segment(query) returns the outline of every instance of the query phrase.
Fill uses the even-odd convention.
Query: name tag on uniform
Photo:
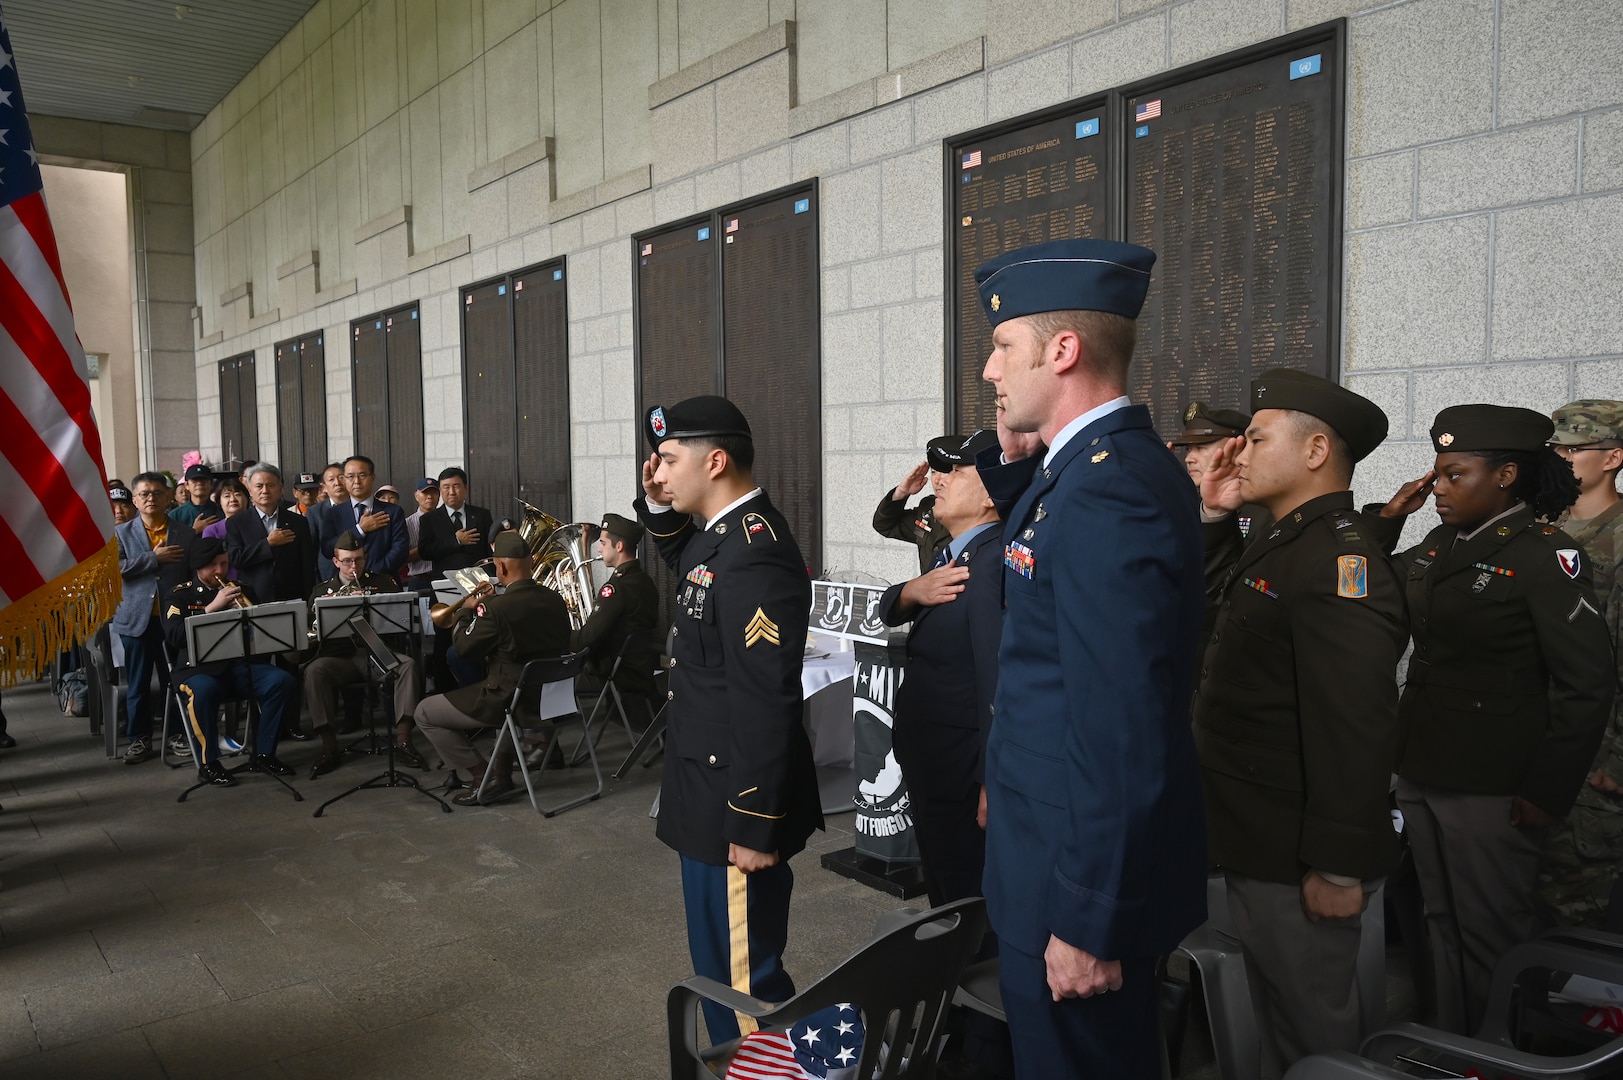
[[[1006,546],[1004,559],[1006,567],[1028,580],[1034,578],[1035,561],[1034,554],[1030,548],[1020,542],[1013,542]]]

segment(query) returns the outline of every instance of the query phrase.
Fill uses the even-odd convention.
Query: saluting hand
[[[1387,504],[1380,510],[1380,516],[1386,518],[1406,517],[1420,510],[1432,493],[1437,476],[1435,469],[1430,469],[1422,477],[1404,484]]]
[[[904,501],[912,495],[922,490],[928,479],[929,466],[927,461],[920,463],[913,467],[893,489],[892,496],[893,501]]]
[[[952,602],[964,591],[969,573],[969,567],[953,563],[940,567],[907,582],[901,590],[900,599],[904,608],[917,606],[928,607]]]
[[[657,453],[652,453],[649,458],[642,463],[641,482],[648,502],[653,505],[666,506],[671,504],[665,496],[663,486],[657,483],[654,478],[661,464],[661,459]]]
[[[1004,422],[1005,412],[1000,408],[997,412],[997,422],[996,429],[1005,461],[1011,462],[1036,455],[1043,447],[1041,436],[1036,432],[1015,432],[1007,428]]]
[[[1203,472],[1200,483],[1200,498],[1208,512],[1231,512],[1238,509],[1244,502],[1240,488],[1240,470],[1237,459],[1246,444],[1244,437],[1237,436],[1224,441],[1211,464]]]

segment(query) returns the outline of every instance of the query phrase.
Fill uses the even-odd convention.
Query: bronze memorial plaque
[[[1339,44],[1334,36],[1119,99],[1125,134],[1125,238],[1155,251],[1158,257],[1142,316],[1130,390],[1134,400],[1149,405],[1158,431],[1169,438],[1182,428],[1180,410],[1191,399],[1226,407],[1245,407],[1253,373],[1279,365],[1335,379],[1339,331],[1341,80]]]
[[[948,392],[956,408],[955,429],[964,432],[995,425],[995,394],[980,375],[991,348],[991,331],[982,313],[974,280],[975,267],[991,257],[1026,245],[1060,239],[1110,237],[1109,204],[1111,159],[1107,99],[1101,98],[1040,121],[982,137],[973,135],[952,141],[949,151],[953,269],[953,385]]]

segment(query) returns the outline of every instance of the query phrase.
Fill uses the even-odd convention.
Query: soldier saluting
[[[803,721],[801,674],[812,593],[805,562],[785,520],[752,479],[754,448],[749,424],[738,408],[723,397],[706,396],[648,410],[644,431],[655,452],[641,467],[645,497],[635,501],[639,515],[665,561],[678,575],[670,679],[670,713],[657,836],[680,854],[689,944],[695,971],[763,1001],[784,1001],[795,991],[782,963],[793,878],[788,862],[822,821],[815,770]],[[703,1010],[713,1046],[754,1030],[750,1019],[707,1001]]]

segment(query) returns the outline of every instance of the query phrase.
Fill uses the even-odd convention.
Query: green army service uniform
[[[951,533],[935,519],[933,511],[936,496],[928,495],[910,509],[906,499],[895,499],[891,490],[881,500],[874,513],[873,528],[883,537],[904,541],[917,546],[921,573],[926,572],[932,567],[937,553],[950,543]]]
[[[305,697],[309,704],[312,727],[322,729],[332,725],[342,687],[368,682],[374,676],[368,655],[346,631],[327,637],[319,642],[314,658],[306,664],[303,674]],[[312,625],[317,617],[313,605],[316,600],[336,595],[345,588],[344,596],[400,593],[399,583],[387,575],[365,571],[347,586],[339,575],[317,585],[309,595]],[[420,698],[416,662],[409,654],[395,649],[395,655],[401,662],[394,684],[394,712],[388,719],[392,722],[412,717]]]
[[[627,638],[634,634],[646,634],[658,628],[659,591],[652,578],[635,558],[616,566],[609,580],[599,588],[591,614],[581,628],[572,632],[569,647],[571,652],[590,650],[584,671],[600,688],[611,672]],[[658,659],[659,648],[655,644],[645,655],[628,657],[615,680],[621,693],[651,699],[655,692],[654,669]]]
[[[1611,712],[1617,662],[1592,593],[1589,566],[1571,537],[1535,519],[1531,508],[1520,505],[1465,538],[1452,526],[1440,526],[1402,556],[1414,646],[1399,709],[1406,739],[1399,759],[1397,795],[1426,903],[1437,974],[1440,1025],[1455,1031],[1472,1030],[1482,1017],[1494,965],[1505,951],[1538,932],[1532,896],[1546,829],[1512,827],[1510,796],[1520,796],[1556,819],[1566,815],[1584,782]],[[1401,521],[1376,518],[1394,547]]]
[[[484,679],[446,693],[423,698],[414,713],[417,725],[450,769],[473,769],[480,761],[461,732],[501,725],[524,666],[532,660],[566,654],[571,632],[567,608],[561,596],[527,578],[508,584],[504,593],[484,599],[470,612],[464,607],[452,631],[458,654],[468,660],[488,659]]]

